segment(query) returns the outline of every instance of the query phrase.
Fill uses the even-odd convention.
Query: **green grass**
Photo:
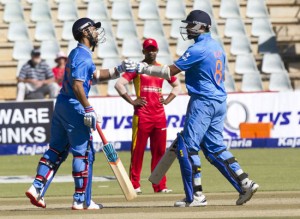
[[[300,170],[299,166],[300,156],[300,149],[250,149],[236,150],[232,150],[232,152],[238,160],[245,172],[249,173],[250,178],[255,180],[260,186],[260,191],[300,191]],[[37,164],[40,156],[0,156],[0,175],[5,176],[25,175],[34,176]],[[204,157],[202,153],[200,153],[202,164],[202,184],[205,192],[231,192],[235,191],[233,188],[217,170],[214,166],[210,165]],[[0,198],[7,197],[24,197],[24,192],[29,186],[29,184],[19,183],[21,184],[0,184]],[[110,182],[95,182],[93,185],[93,195],[107,195],[122,194],[117,182],[113,181]],[[183,190],[179,168],[176,160],[167,174],[168,180],[168,187],[173,189],[174,193],[183,193]],[[74,190],[73,183],[53,183],[48,191],[47,196],[71,196]],[[146,151],[145,156],[141,183],[143,194],[151,194],[153,191],[150,183],[147,179],[150,173],[150,153]],[[94,168],[94,175],[99,176],[104,175],[108,175],[112,176],[113,174],[102,153],[97,153]],[[60,175],[71,175],[71,166],[72,156],[70,155],[65,163],[63,164],[58,173]],[[128,170],[130,158],[130,152],[118,152],[126,169]]]

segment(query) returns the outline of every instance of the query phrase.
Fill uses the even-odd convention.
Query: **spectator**
[[[33,49],[31,53],[31,59],[25,64],[23,66],[20,71],[19,75],[17,79],[18,80],[17,91],[17,96],[16,101],[22,101],[25,99],[44,99],[47,94],[50,98],[54,98],[58,95],[59,87],[57,83],[55,83],[54,76],[49,66],[45,61],[41,59],[41,54],[39,49]]]
[[[67,60],[67,57],[64,52],[60,51],[57,55],[55,61],[57,64],[57,66],[52,69],[52,71],[54,75],[56,83],[59,84],[60,87],[62,87],[62,83],[64,75],[65,68]]]

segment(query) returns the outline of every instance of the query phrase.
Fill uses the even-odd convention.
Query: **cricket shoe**
[[[161,190],[157,193],[169,193],[173,192],[173,190],[166,188]]]
[[[258,184],[251,180],[249,180],[242,186],[244,191],[244,192],[240,194],[238,200],[236,201],[236,205],[242,205],[251,199],[254,193],[258,190],[259,186]]]
[[[93,201],[91,199],[90,203],[89,207],[88,205],[87,207],[85,202],[78,202],[74,200],[72,207],[72,210],[98,210],[103,208],[103,205],[101,204],[97,204]]]
[[[207,205],[207,201],[205,195],[202,194],[202,192],[197,192],[194,194],[194,198],[193,202],[189,203],[188,201],[187,203],[185,198],[181,200],[177,201],[174,203],[174,207],[203,207]]]
[[[143,194],[142,193],[140,186],[139,188],[134,189],[137,194],[139,195]]]
[[[46,204],[43,197],[40,196],[40,190],[34,187],[34,185],[30,185],[32,186],[25,192],[25,195],[29,198],[31,203],[36,206],[38,207],[45,208],[46,208]]]

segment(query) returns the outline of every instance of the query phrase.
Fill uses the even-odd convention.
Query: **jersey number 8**
[[[222,64],[221,60],[217,60],[216,63],[216,70],[214,76],[215,80],[219,86],[220,82],[221,84],[222,76]]]

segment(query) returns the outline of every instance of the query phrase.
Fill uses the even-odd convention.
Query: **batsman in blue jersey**
[[[40,160],[37,169],[37,174],[31,187],[27,190],[26,195],[34,206],[45,208],[46,204],[44,200],[44,195],[61,163],[66,159],[70,150],[73,155],[72,173],[75,185],[75,192],[73,196],[73,202],[72,209],[76,210],[89,209],[101,209],[103,205],[94,203],[91,199],[92,177],[92,170],[94,159],[94,152],[92,135],[91,131],[96,129],[96,124],[98,120],[97,115],[88,100],[88,94],[92,83],[96,83],[102,80],[106,80],[118,78],[123,71],[130,71],[130,63],[126,59],[119,67],[108,69],[102,69],[97,71],[92,59],[92,52],[97,44],[105,41],[104,31],[100,22],[96,23],[88,18],[81,18],[74,23],[72,29],[74,38],[78,43],[77,47],[69,54],[64,76],[63,85],[56,101],[51,127],[50,149],[46,151]]]
[[[229,152],[223,142],[223,136],[222,136],[224,120],[226,115],[226,99],[227,95],[224,87],[226,58],[225,53],[219,43],[212,38],[210,33],[211,21],[209,16],[206,12],[199,10],[194,10],[182,22],[186,24],[186,27],[181,27],[181,34],[184,39],[193,40],[195,43],[189,47],[183,55],[171,66],[148,66],[144,63],[137,63],[137,72],[168,79],[182,71],[185,71],[185,79],[186,85],[190,99],[187,110],[185,123],[183,131],[177,135],[177,157],[179,161],[186,198],[175,202],[174,206],[179,207],[184,207],[207,206],[207,201],[202,191],[201,176],[201,164],[198,152],[202,150],[207,159],[219,170],[240,194],[236,204],[241,205],[247,202],[257,190],[259,185],[249,179],[247,174],[243,171],[231,152]]]

